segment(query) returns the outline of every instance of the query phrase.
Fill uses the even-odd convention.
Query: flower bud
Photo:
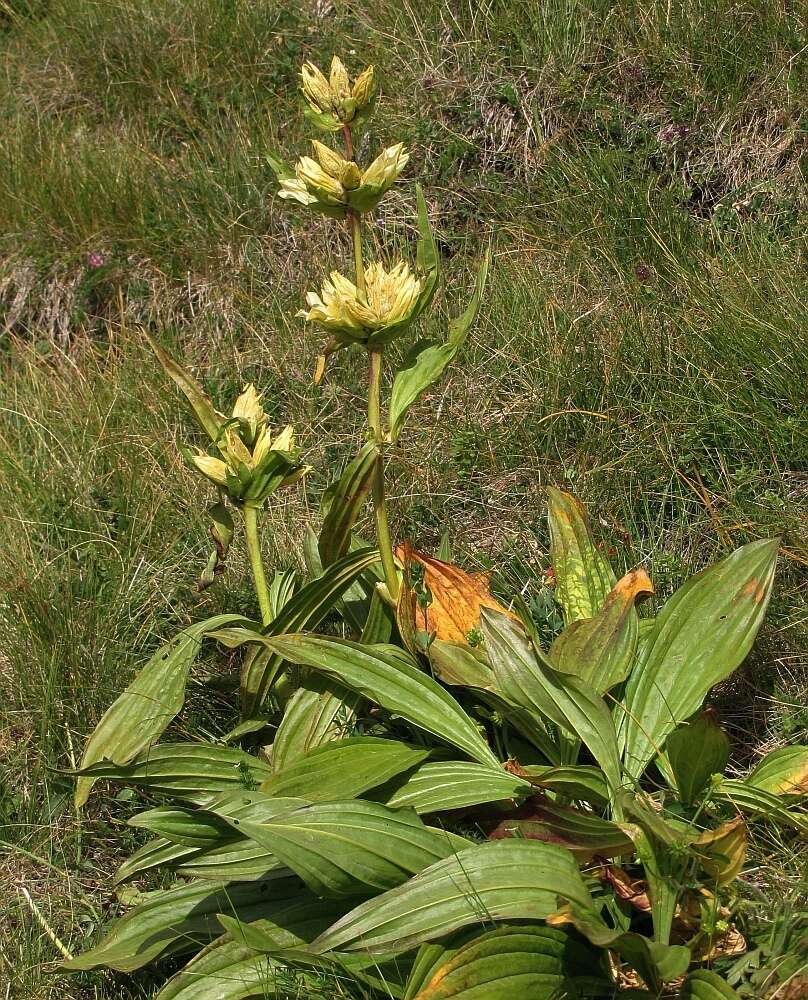
[[[365,68],[361,74],[355,80],[352,90],[352,96],[356,102],[357,109],[361,109],[368,105],[375,96],[376,88],[375,70],[372,65]]]

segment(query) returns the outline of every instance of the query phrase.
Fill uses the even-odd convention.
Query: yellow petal
[[[284,429],[275,439],[270,446],[272,450],[288,452],[294,449],[295,439],[295,434],[293,426],[287,425]]]
[[[227,482],[227,467],[224,462],[217,458],[201,453],[191,456],[191,459],[198,470],[209,479],[221,486],[226,486]]]
[[[357,77],[353,85],[352,91],[352,95],[356,102],[359,109],[368,104],[374,95],[376,86],[375,77],[375,69],[371,64]]]
[[[246,386],[235,402],[232,413],[233,417],[245,420],[255,432],[259,425],[266,421],[266,415],[260,401],[260,396],[252,383]]]
[[[314,111],[323,112],[330,110],[331,104],[331,89],[328,81],[319,69],[310,62],[305,62],[301,68],[302,88],[305,97]]]
[[[335,55],[332,59],[330,70],[330,88],[332,93],[332,97],[345,97],[350,95],[350,87],[348,73],[342,61]]]
[[[312,140],[312,144],[316,155],[322,169],[331,176],[339,178],[348,163],[342,156],[318,140]]]

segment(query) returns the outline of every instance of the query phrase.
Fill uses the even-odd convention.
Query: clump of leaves
[[[337,59],[328,78],[306,65],[303,90],[312,124],[345,140],[345,157],[320,143],[293,171],[273,158],[284,196],[347,223],[354,251],[355,282],[334,271],[304,315],[331,334],[324,356],[346,348],[368,353],[368,439],[327,494],[318,530],[306,539],[307,579],[286,570],[266,579],[258,536],[260,514],[276,490],[304,474],[290,429],[272,435],[258,394],[248,386],[226,418],[178,365],[155,344],[159,360],[187,397],[214,450],[186,456],[243,518],[261,619],[226,613],[188,628],[155,654],[102,719],[87,745],[78,773],[77,802],[82,805],[99,777],[145,790],[156,804],[130,821],[154,835],[117,872],[116,886],[161,869],[175,874],[174,886],[147,894],[94,947],[65,964],[71,970],[107,967],[127,972],[166,958],[191,957],[159,993],[160,1000],[284,996],[333,976],[363,996],[426,1000],[496,1000],[519,988],[534,998],[680,995],[701,1000],[738,995],[709,965],[746,947],[733,919],[733,882],[745,869],[748,817],[760,816],[800,835],[807,833],[808,747],[787,746],[767,756],[745,779],[725,777],[729,742],[704,700],[744,661],[765,616],[777,560],[778,540],[753,541],[685,583],[653,617],[641,617],[636,605],[655,590],[641,567],[618,579],[592,535],[582,504],[558,489],[548,491],[555,592],[565,626],[548,647],[518,597],[507,609],[491,597],[486,578],[392,540],[385,503],[385,448],[401,433],[410,405],[445,371],[474,321],[485,280],[484,262],[471,303],[452,325],[445,343],[417,342],[393,380],[386,423],[381,410],[381,369],[385,344],[406,334],[430,301],[440,274],[424,196],[418,193],[420,241],[416,268],[364,263],[362,220],[407,163],[402,147],[391,147],[362,173],[353,156],[353,130],[371,114],[377,90],[371,69],[352,82]],[[224,743],[160,743],[159,738],[182,707],[187,677],[205,640],[241,653],[241,722]],[[215,549],[204,582],[212,586],[236,524],[222,503],[213,508]],[[368,496],[373,499],[378,549],[355,537],[354,524]],[[255,753],[229,744],[249,744],[272,723],[275,741]],[[336,612],[341,635],[313,631]]]

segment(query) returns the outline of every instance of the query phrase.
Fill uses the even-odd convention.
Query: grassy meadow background
[[[59,953],[31,912],[26,892],[68,949],[79,952],[118,904],[108,889],[110,875],[138,840],[124,820],[137,809],[133,799],[96,792],[81,817],[72,810],[69,768],[104,709],[158,644],[188,622],[226,608],[252,610],[245,552],[236,545],[223,578],[204,594],[195,589],[209,546],[204,512],[212,494],[182,465],[176,444],[199,439],[174,387],[162,376],[141,335],[147,329],[192,368],[223,408],[246,381],[255,380],[276,420],[295,423],[313,472],[303,490],[286,491],[273,507],[265,542],[269,564],[287,565],[329,479],[351,456],[363,418],[363,360],[347,352],[334,358],[321,388],[310,381],[320,337],[293,316],[306,290],[350,256],[344,231],[277,200],[266,150],[292,157],[306,150],[295,80],[299,63],[341,53],[353,71],[372,61],[383,75],[383,99],[359,155],[403,139],[413,152],[405,177],[423,182],[448,281],[425,331],[438,336],[470,291],[474,264],[490,240],[494,259],[483,311],[458,362],[418,411],[390,458],[395,532],[432,552],[445,529],[467,568],[492,568],[500,595],[519,589],[540,617],[549,594],[534,574],[548,563],[543,486],[560,484],[586,501],[618,568],[644,564],[664,597],[690,574],[746,540],[780,534],[784,545],[770,617],[748,665],[715,699],[742,768],[767,749],[805,737],[808,724],[808,286],[805,233],[808,220],[805,7],[789,0],[543,0],[267,2],[259,0],[0,0],[0,900],[0,999],[150,997],[150,976],[54,975]],[[762,941],[797,926],[806,883],[798,844],[763,826],[754,829],[756,865],[742,887]],[[232,699],[197,678],[178,733],[215,740],[233,725]],[[413,183],[400,183],[379,208],[375,241],[381,254],[413,247]]]

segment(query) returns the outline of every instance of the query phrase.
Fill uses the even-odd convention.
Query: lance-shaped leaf
[[[375,789],[369,797],[385,803],[392,808],[411,808],[420,814],[459,809],[490,802],[503,802],[522,799],[533,792],[529,782],[502,769],[498,770],[477,763],[456,761],[429,761]]]
[[[299,581],[297,573],[293,567],[283,571],[279,570],[275,572],[268,588],[268,593],[271,618],[275,619],[294,596],[298,588]]]
[[[469,573],[450,563],[446,563],[404,546],[396,548],[396,555],[423,568],[423,587],[431,593],[431,600],[426,608],[416,606],[415,617],[415,628],[439,640],[468,643],[468,636],[479,628],[481,611],[485,609],[495,610],[517,621],[516,617],[499,604],[489,593],[490,573]]]
[[[155,1000],[242,1000],[280,995],[276,990],[289,982],[289,971],[285,964],[265,954],[258,954],[237,940],[229,941],[223,938],[198,956],[181,971],[171,978],[156,996]],[[322,980],[314,973],[307,974],[302,972],[295,977],[301,988],[310,988],[313,996],[317,985]]]
[[[302,797],[312,802],[353,798],[418,765],[428,757],[430,750],[411,746],[399,741],[366,736],[346,738],[317,747],[264,781],[260,789],[270,795]]]
[[[214,443],[218,441],[221,432],[224,419],[215,409],[207,395],[197,381],[180,366],[167,352],[148,335],[143,333],[167,375],[172,379],[186,397],[199,423]]]
[[[223,791],[254,788],[272,774],[270,765],[238,749],[215,744],[201,742],[197,743],[159,744],[126,764],[117,764],[106,759],[73,772],[94,779],[102,778],[167,794],[190,801],[202,802],[210,796]]]
[[[587,812],[547,801],[537,796],[530,799],[508,816],[500,820],[488,834],[490,840],[517,838],[542,841],[566,848],[583,864],[595,857],[611,858],[634,853],[634,844],[618,825]]]
[[[761,817],[775,824],[793,827],[804,834],[808,834],[808,812],[796,808],[788,809],[781,797],[749,784],[745,780],[724,779],[718,787],[712,790],[711,797],[716,801],[724,803],[745,814]]]
[[[146,829],[178,845],[204,849],[228,841],[239,839],[240,835],[233,826],[211,809],[226,811],[230,817],[260,822],[309,804],[306,799],[273,797],[261,791],[229,791],[218,795],[208,801],[205,808],[193,808],[174,805],[160,807],[137,814],[128,821],[129,825]]]
[[[375,442],[369,441],[348,465],[340,478],[330,489],[330,504],[320,533],[318,547],[322,566],[327,567],[345,555],[349,548],[352,530],[368,494],[379,458],[379,449]]]
[[[437,639],[429,645],[428,653],[433,673],[446,685],[469,687],[501,694],[497,686],[495,675],[482,651],[471,647],[465,642],[452,642]]]
[[[605,778],[613,793],[620,787],[621,775],[614,723],[604,701],[577,678],[559,673],[541,661],[519,625],[497,613],[483,611],[482,622],[488,654],[500,687],[508,700],[533,711],[581,739],[591,752],[603,770]]]
[[[776,795],[793,795],[800,796],[808,794],[808,746],[794,745],[780,748],[766,755],[755,767],[745,780],[746,784]]]
[[[564,984],[572,977],[591,977],[599,972],[599,957],[595,951],[559,929],[543,926],[502,927],[482,934],[447,955],[432,971],[430,977],[413,1000],[509,1000],[518,994],[535,1000],[551,1000],[565,995]],[[604,982],[600,985],[610,992],[610,985]]]
[[[348,735],[353,728],[360,696],[348,691],[327,678],[312,672],[307,672],[301,684],[287,704],[272,747],[272,763],[274,770],[281,771],[313,749]]]
[[[183,706],[189,670],[199,652],[205,635],[211,631],[237,622],[246,629],[259,626],[240,615],[226,614],[217,616],[189,627],[157,651],[139,672],[135,679],[105,712],[88,741],[81,759],[79,770],[84,771],[103,759],[120,765],[126,764],[154,743]],[[76,808],[81,807],[89,796],[95,777],[88,772],[77,781],[75,796]]]
[[[702,792],[708,787],[713,774],[723,775],[729,756],[730,746],[726,734],[711,711],[705,711],[694,720],[676,729],[668,738],[665,744],[665,751],[672,774],[681,799],[687,805],[694,803]]]
[[[378,550],[367,547],[350,553],[325,569],[323,573],[300,589],[284,606],[276,618],[265,628],[265,632],[276,635],[309,627],[314,628],[366,570],[379,560]],[[240,690],[242,717],[249,717],[261,704],[283,664],[283,658],[273,654],[271,649],[269,653],[258,652],[247,660],[242,670]],[[239,630],[238,646],[248,637],[244,630]],[[226,634],[218,632],[219,641],[226,641]]]
[[[593,618],[603,605],[616,582],[615,576],[608,562],[596,546],[590,530],[585,508],[575,497],[554,487],[548,487],[549,507],[549,522],[551,545],[550,554],[556,582],[556,596],[563,609],[567,624],[577,620]]]
[[[448,832],[426,827],[414,812],[409,810],[392,810],[379,803],[358,800],[352,801],[316,803],[262,824],[238,821],[239,831],[268,850],[302,878],[315,893],[324,897],[337,898],[364,895],[371,891],[379,892],[400,884],[416,873],[463,848],[469,841]]]
[[[393,441],[397,440],[403,427],[407,412],[416,400],[439,379],[464,342],[476,318],[487,277],[491,252],[486,252],[478,272],[474,291],[465,311],[450,322],[447,340],[443,343],[427,340],[419,341],[408,354],[393,383],[390,402],[390,432]]]
[[[334,950],[402,953],[426,941],[436,940],[453,931],[470,926],[488,926],[492,921],[516,919],[541,920],[556,911],[558,897],[590,908],[592,902],[577,865],[569,851],[539,842],[511,841],[506,843],[488,843],[471,846],[433,865],[402,885],[359,905],[333,925],[311,944],[311,951],[319,955]]]
[[[610,928],[594,908],[571,901],[562,906],[560,910],[548,918],[547,923],[555,927],[572,925],[593,944],[600,948],[606,948],[616,951],[624,961],[637,971],[656,996],[660,993],[663,983],[679,978],[687,969],[691,960],[691,953],[687,947],[656,942],[638,933]]]
[[[291,931],[295,925],[295,917],[303,910],[302,924],[308,928],[312,925],[311,896],[300,887],[300,882],[284,873],[274,873],[256,882],[215,885],[209,883],[192,883],[175,889],[148,894],[145,902],[135,907],[113,923],[104,939],[94,948],[64,963],[63,967],[74,971],[106,967],[131,973],[159,957],[191,952],[220,934],[217,913],[236,914],[246,922],[261,917],[275,919]]]
[[[625,697],[625,712],[620,723],[620,738],[627,770],[637,779],[677,726],[698,711],[710,689],[733,672],[747,655],[765,615],[775,572],[778,544],[777,539],[753,542],[737,550],[725,559],[689,580],[670,599],[657,617],[654,629],[644,648],[644,657],[636,665],[627,683]]]
[[[679,994],[679,1000],[738,1000],[740,995],[733,989],[715,972],[705,969],[697,969],[690,973],[683,982]]]
[[[522,769],[525,777],[534,786],[552,791],[571,799],[581,800],[596,806],[606,805],[609,800],[609,790],[601,769],[590,765],[563,765],[555,766],[529,765]]]
[[[550,649],[549,658],[557,670],[577,676],[599,694],[603,694],[627,678],[633,663],[637,647],[639,623],[634,606],[637,600],[654,593],[653,585],[642,568],[631,571],[618,581],[610,592],[601,608],[593,618],[575,620],[559,635]]]
[[[419,728],[460,749],[479,762],[498,768],[499,764],[472,721],[457,702],[435,681],[421,670],[410,656],[395,647],[384,645],[372,646],[340,639],[302,634],[290,634],[281,636],[265,636],[260,639],[280,657],[321,672],[346,687],[360,694]],[[243,641],[254,641],[254,633],[246,633]],[[234,642],[239,630],[232,630]]]

